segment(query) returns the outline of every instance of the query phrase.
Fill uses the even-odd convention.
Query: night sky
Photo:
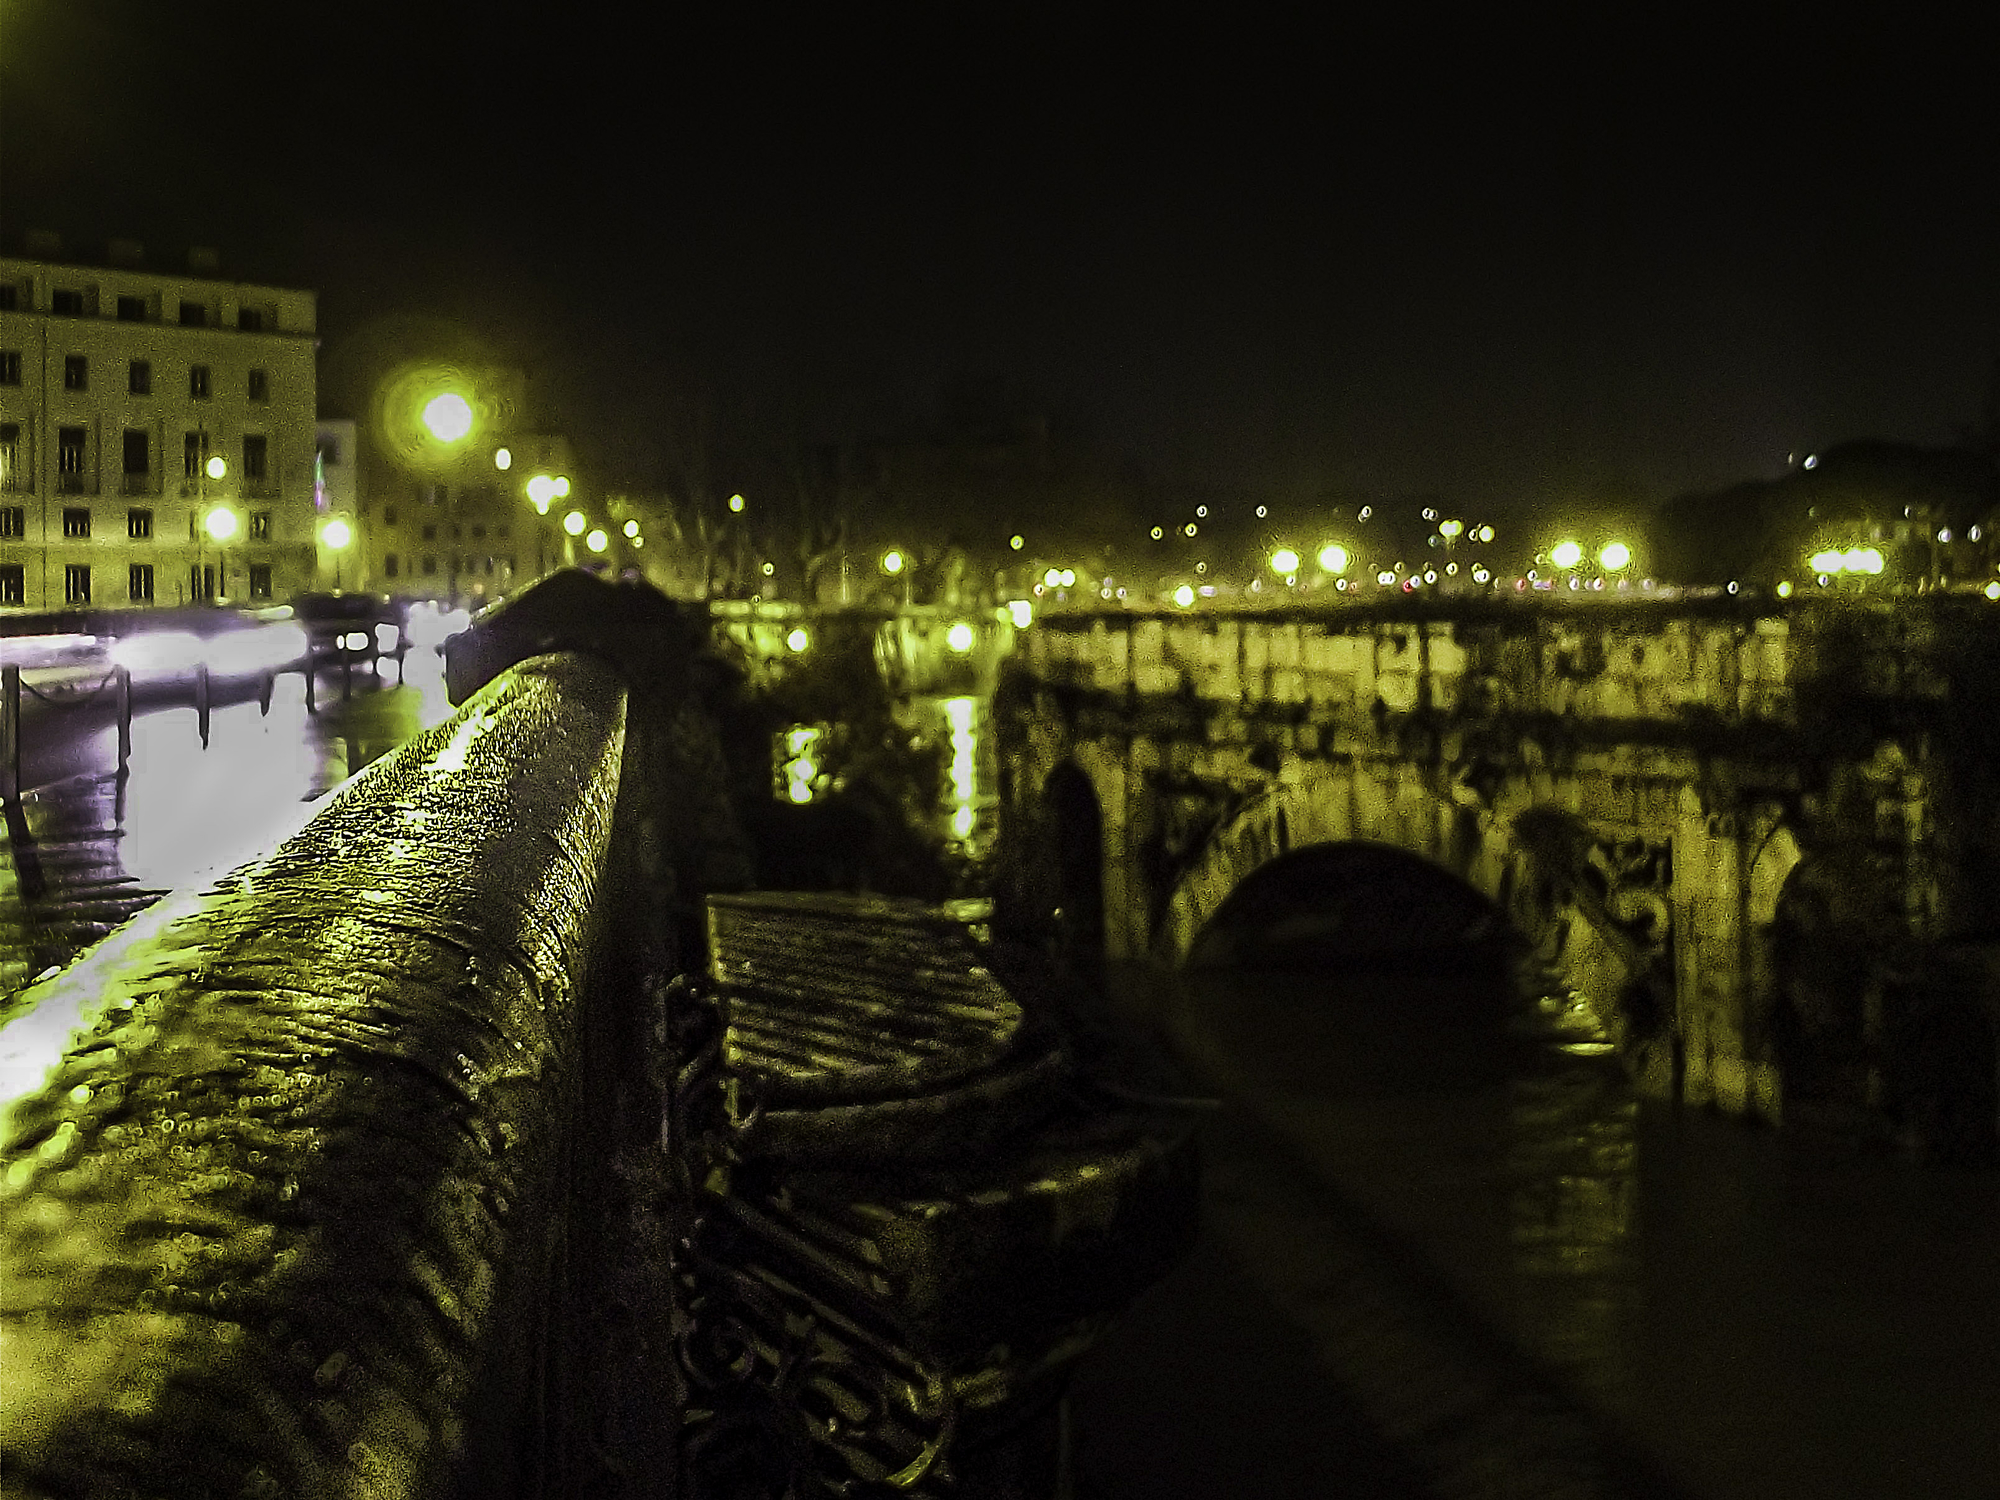
[[[789,14],[711,25],[684,8],[242,5],[124,0],[0,0],[0,238],[45,226],[81,250],[122,234],[174,269],[191,242],[219,247],[226,273],[320,291],[324,407],[341,406],[366,350],[447,342],[530,366],[555,418],[607,483],[659,480],[658,415],[697,388],[739,421],[832,437],[905,433],[936,420],[947,386],[1032,411],[1170,480],[1237,486],[1280,500],[1436,494],[1469,513],[1602,499],[1641,502],[1781,471],[1789,454],[1861,436],[1946,444],[1980,422],[2000,346],[2000,116],[1972,37],[1768,32],[1584,32],[1551,23],[1473,35],[1447,10],[1389,29],[1283,32],[1227,7],[1202,31],[1113,30],[995,10],[864,12],[807,31]]]

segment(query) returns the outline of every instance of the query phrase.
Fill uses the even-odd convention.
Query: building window
[[[128,476],[144,476],[150,472],[150,454],[149,435],[145,430],[126,429],[123,434],[123,473]]]
[[[198,563],[191,566],[190,579],[190,599],[203,601],[214,600],[216,592],[215,565]]]
[[[70,507],[63,510],[63,533],[66,538],[79,539],[88,539],[91,534],[91,513],[88,507]]]
[[[0,351],[0,385],[11,386],[19,386],[21,382],[20,351]]]
[[[121,295],[117,298],[116,309],[117,319],[121,321],[146,321],[146,303],[143,297]]]
[[[80,290],[60,289],[53,292],[52,307],[55,314],[65,316],[82,316],[84,312],[84,295]]]
[[[151,377],[150,362],[145,360],[134,360],[129,363],[128,374],[128,393],[134,395],[151,395]]]
[[[249,308],[240,308],[238,318],[239,330],[249,332],[261,332],[264,326],[262,311]]]
[[[384,525],[393,526],[397,524],[398,513],[395,506],[391,505],[384,508],[383,517]]]
[[[337,438],[323,434],[318,437],[316,446],[319,459],[324,466],[337,467],[340,463],[340,448]]]
[[[86,564],[66,564],[65,569],[65,599],[68,604],[88,604],[91,599],[91,567]]]
[[[0,539],[22,539],[25,535],[25,507],[19,506],[0,507]]]
[[[0,490],[15,490],[19,488],[19,423],[0,423]]]
[[[399,560],[397,554],[391,553],[385,555],[384,562],[384,573],[386,577],[394,578],[399,576]]]
[[[184,439],[184,474],[187,479],[194,480],[201,476],[206,459],[208,444],[206,432],[186,432]]]
[[[82,488],[86,435],[86,429],[79,426],[65,426],[58,429],[58,470],[59,486],[73,493]]]
[[[269,399],[267,371],[260,369],[253,369],[248,372],[248,400],[255,402],[265,402]]]
[[[243,440],[243,468],[245,481],[260,483],[266,478],[267,438],[262,435],[246,435]]]
[[[428,541],[432,541],[436,539],[437,535],[437,528],[435,524],[425,524],[422,529],[422,539]]]
[[[491,556],[486,556],[483,560],[482,572],[487,575],[492,575],[495,570],[495,559]]]
[[[210,394],[210,371],[207,365],[195,365],[190,367],[189,376],[189,385],[190,397],[194,399],[207,399]]]
[[[134,508],[128,510],[128,538],[133,539],[150,539],[153,534],[153,512],[149,509]]]
[[[425,576],[435,575],[437,571],[437,562],[435,556],[426,555],[422,561],[422,571]]]
[[[0,566],[0,604],[24,604],[25,590],[25,566],[18,564]]]
[[[154,566],[150,564],[134,564],[128,566],[128,597],[132,603],[151,603],[154,599]]]
[[[18,304],[18,288],[13,282],[0,283],[0,311],[10,311],[17,310]]]
[[[67,355],[64,359],[64,389],[70,391],[86,391],[88,387],[88,356],[78,355]]]
[[[272,565],[265,563],[253,563],[248,566],[248,579],[249,595],[252,600],[272,598]]]
[[[179,305],[179,321],[182,326],[203,326],[205,322],[205,306],[198,302],[182,301]]]
[[[272,513],[268,511],[255,511],[250,513],[250,539],[254,541],[267,541],[271,539],[271,527]]]

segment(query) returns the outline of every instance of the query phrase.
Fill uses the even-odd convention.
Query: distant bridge
[[[1667,602],[1413,602],[1289,612],[1048,616],[1025,634],[1003,677],[998,707],[1004,812],[1014,836],[1005,893],[1016,913],[1074,951],[1182,965],[1249,876],[1313,846],[1385,845],[1418,857],[1490,899],[1540,980],[1582,996],[1649,1092],[1774,1119],[1803,1106],[1989,1150],[1995,1127],[1993,938],[2000,933],[1995,770],[2000,728],[2000,613],[1982,601],[1945,599],[1785,606],[1721,598]]]

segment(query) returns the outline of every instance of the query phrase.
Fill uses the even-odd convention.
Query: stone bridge
[[[1450,873],[1502,915],[1526,977],[1587,1004],[1648,1092],[1770,1118],[1815,1109],[1940,1145],[1959,1138],[1989,1150],[1994,1128],[1996,845],[1994,742],[2000,731],[2000,611],[1959,600],[1782,605],[1728,598],[1624,603],[1419,602],[1282,612],[1045,617],[1020,642],[999,693],[1006,904],[1047,939],[1114,958],[1183,965],[1247,876],[1312,846],[1390,845]]]

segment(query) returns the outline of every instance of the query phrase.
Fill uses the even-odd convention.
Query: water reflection
[[[212,708],[208,748],[203,748],[192,706],[163,706],[134,713],[127,778],[117,779],[117,727],[103,711],[57,709],[26,726],[41,765],[60,774],[10,811],[8,859],[0,862],[0,994],[9,993],[48,967],[63,964],[164,891],[200,885],[270,848],[309,817],[314,801],[352,774],[449,714],[441,660],[431,651],[412,651],[400,685],[389,663],[382,678],[358,671],[346,700],[337,673],[321,675],[317,715],[307,714],[303,680],[295,675],[277,678],[267,714],[254,699]],[[72,731],[73,742],[57,744],[59,731]]]

